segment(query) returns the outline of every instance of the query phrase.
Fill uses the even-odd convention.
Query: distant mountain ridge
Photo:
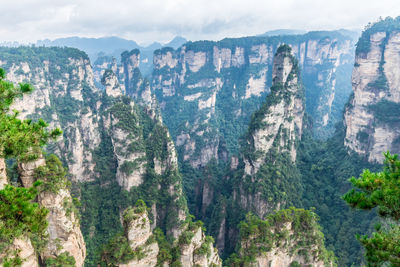
[[[120,37],[113,36],[109,37],[92,38],[84,37],[73,36],[71,37],[59,38],[52,40],[46,39],[37,41],[35,45],[42,46],[65,46],[77,48],[86,52],[91,56],[91,54],[96,54],[100,52],[111,53],[115,52],[117,50],[130,50],[136,48],[142,50],[153,50],[158,49],[164,46],[170,46],[176,49],[188,40],[180,36],[177,36],[169,42],[165,44],[162,44],[158,42],[154,42],[147,46],[143,46],[132,40],[125,39]]]
[[[123,51],[130,51],[134,49],[139,49],[141,52],[141,58],[140,71],[146,76],[151,73],[153,65],[153,51],[165,47],[171,47],[176,49],[188,41],[181,36],[177,36],[169,42],[165,44],[162,44],[158,42],[154,42],[147,46],[140,46],[137,42],[114,36],[108,37],[92,38],[72,36],[74,37],[71,37],[60,38],[53,40],[46,39],[37,41],[36,46],[42,46],[73,47],[85,51],[93,63],[99,56],[99,54],[103,55],[111,56],[118,59]]]

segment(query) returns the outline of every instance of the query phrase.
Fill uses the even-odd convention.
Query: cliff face
[[[39,265],[37,254],[32,244],[30,239],[25,237],[23,237],[15,239],[13,243],[8,249],[9,252],[11,252],[9,255],[5,254],[0,254],[0,259],[4,260],[7,256],[8,260],[16,258],[22,259],[21,267],[38,267]],[[0,266],[2,267],[4,266],[2,261],[1,261]]]
[[[102,116],[103,131],[108,135],[111,140],[113,154],[117,162],[116,180],[124,190],[129,191],[133,188],[141,192],[148,190],[156,190],[160,196],[165,195],[171,202],[165,207],[165,203],[158,203],[158,195],[148,195],[143,199],[148,203],[153,203],[154,207],[154,225],[163,225],[166,220],[171,220],[169,231],[176,237],[179,233],[179,225],[186,217],[186,206],[177,204],[182,201],[183,195],[180,175],[178,172],[177,157],[174,146],[165,127],[156,115],[157,111],[148,106],[139,106],[129,97],[123,95],[122,87],[115,83],[114,87],[118,94],[111,93],[106,90],[103,99],[103,103],[100,109]],[[103,77],[103,84],[107,87],[110,82],[115,80],[115,74],[106,72]]]
[[[102,115],[101,123],[104,128],[104,133],[108,135],[111,140],[112,149],[117,165],[116,179],[120,186],[134,199],[141,198],[150,206],[149,213],[144,209],[138,214],[132,215],[137,208],[125,212],[124,218],[129,216],[130,220],[125,220],[125,234],[134,253],[140,250],[141,256],[120,264],[120,266],[155,266],[162,255],[158,256],[159,248],[157,243],[147,241],[156,227],[164,230],[165,234],[177,240],[191,241],[180,250],[179,258],[183,266],[193,266],[197,264],[208,266],[216,262],[221,266],[221,260],[212,246],[212,242],[207,242],[206,256],[195,254],[194,250],[200,248],[206,242],[206,238],[201,228],[197,226],[196,231],[188,226],[187,219],[187,208],[183,193],[180,174],[178,170],[177,157],[173,143],[166,128],[161,121],[157,111],[146,105],[140,106],[133,102],[132,98],[122,95],[122,90],[114,89],[119,92],[119,96],[109,91],[104,92],[102,104],[100,111]],[[115,78],[114,73],[105,73],[102,80],[106,88]],[[196,232],[190,240],[191,232]],[[112,88],[119,88],[116,83]],[[178,246],[174,242],[173,246]],[[207,250],[210,250],[211,256]]]
[[[100,81],[105,91],[101,92],[93,87],[93,76],[89,63],[84,54],[73,49],[41,49],[27,48],[31,55],[27,58],[13,58],[8,54],[4,54],[5,61],[1,61],[2,66],[11,70],[10,79],[16,81],[26,81],[32,83],[36,88],[33,94],[16,103],[15,108],[24,108],[21,117],[43,118],[64,131],[63,141],[47,148],[63,155],[63,159],[75,179],[83,204],[82,212],[93,212],[93,208],[102,203],[93,200],[98,189],[115,190],[116,183],[120,194],[104,200],[108,204],[116,200],[114,208],[117,213],[132,201],[142,198],[152,208],[148,220],[144,226],[145,231],[160,227],[170,240],[185,239],[179,258],[185,266],[193,266],[198,263],[202,266],[221,265],[221,261],[209,238],[206,238],[200,226],[195,227],[187,221],[187,207],[182,187],[182,179],[178,169],[176,151],[167,129],[162,122],[148,83],[142,78],[140,73],[136,76],[137,65],[135,61],[137,54],[131,52],[117,69],[117,75],[110,69],[105,70]],[[86,255],[85,245],[79,226],[80,222],[74,205],[74,201],[66,187],[65,174],[60,162],[49,164],[43,157],[35,161],[19,164],[18,167],[21,180],[24,186],[31,186],[36,179],[45,180],[45,190],[38,195],[38,203],[49,210],[48,226],[49,241],[40,256],[42,260],[51,262],[58,261],[65,256],[77,266],[83,266]],[[94,215],[82,223],[86,239],[90,246],[90,256],[87,263],[92,264],[95,257],[92,252],[97,248],[91,242],[91,238],[97,238],[99,221],[93,222]],[[149,261],[137,258],[133,264],[147,266],[157,262],[158,249],[152,246]],[[127,237],[133,240],[130,244],[133,250],[140,246],[134,234],[138,231],[136,226],[130,224]],[[60,175],[53,179],[50,175]],[[117,230],[118,226],[109,225]],[[47,58],[54,60],[47,62]],[[119,68],[125,71],[118,72]]]
[[[310,96],[308,111],[315,120],[315,134],[321,137],[325,137],[333,133],[333,126],[340,118],[342,109],[351,89],[341,86],[350,79],[353,52],[352,39],[333,32],[318,32],[299,36],[271,37],[270,38],[260,37],[233,39],[226,39],[219,42],[204,41],[184,44],[180,49],[163,48],[154,52],[154,69],[152,77],[152,87],[163,110],[163,118],[169,128],[179,151],[182,151],[182,160],[188,162],[195,168],[206,165],[213,157],[226,162],[227,152],[237,153],[238,149],[236,140],[244,133],[252,113],[257,110],[268,93],[272,82],[273,56],[280,43],[288,43],[293,49],[293,54],[298,58],[300,68],[304,69],[303,76],[304,82],[310,90],[305,94]]]
[[[260,167],[265,161],[267,155],[274,147],[278,153],[288,152],[293,163],[296,161],[296,141],[301,140],[303,127],[304,105],[304,94],[303,89],[299,81],[299,71],[296,59],[292,56],[290,47],[286,46],[281,46],[275,55],[273,67],[273,84],[271,88],[271,92],[267,99],[266,103],[254,115],[250,124],[247,141],[248,149],[257,156],[245,158],[245,173],[249,175],[255,175]]]
[[[80,224],[77,210],[67,186],[66,174],[59,159],[53,155],[44,160],[44,157],[34,161],[19,164],[19,170],[20,178],[25,177],[24,187],[32,186],[32,183],[38,179],[44,182],[43,188],[38,196],[38,202],[40,206],[50,211],[47,217],[48,225],[47,234],[48,232],[48,242],[40,256],[43,261],[60,256],[61,253],[66,253],[74,259],[76,266],[83,266],[86,255],[86,248],[80,228]]]
[[[147,214],[146,210],[142,210],[138,211],[136,207],[136,209],[128,209],[124,214],[125,234],[127,238],[130,248],[134,251],[141,251],[143,254],[139,257],[134,258],[127,263],[119,264],[119,266],[124,267],[151,267],[156,266],[157,262],[157,256],[159,252],[159,248],[158,244],[154,238],[150,226],[150,221]]]
[[[35,91],[30,95],[25,95],[23,99],[16,101],[13,108],[20,111],[20,118],[41,118],[50,123],[50,127],[60,127],[64,132],[63,140],[54,145],[49,146],[48,150],[57,154],[66,164],[75,181],[87,181],[95,178],[92,150],[98,145],[100,138],[97,130],[96,105],[91,96],[97,92],[93,83],[93,73],[87,55],[77,49],[63,48],[6,48],[2,47],[0,53],[0,66],[7,71],[7,79],[14,83],[23,82],[29,82],[35,87]],[[24,50],[24,56],[21,55]]]
[[[221,260],[212,244],[214,240],[210,237],[206,237],[200,225],[189,220],[182,226],[182,231],[174,242],[171,244],[166,243],[165,237],[162,231],[158,228],[153,232],[147,209],[143,201],[139,200],[134,207],[130,207],[123,212],[124,233],[113,241],[107,244],[102,256],[103,263],[112,265],[128,267],[139,266],[145,267],[158,266],[175,266],[177,265],[185,267],[202,266],[200,267],[222,266]],[[116,249],[122,252],[117,255],[112,253]]]
[[[319,226],[316,221],[316,215],[312,212],[301,209],[290,208],[292,209],[282,210],[276,213],[269,215],[266,220],[262,220],[253,215],[248,214],[244,223],[241,224],[240,233],[241,231],[240,245],[237,251],[238,254],[231,256],[227,263],[231,266],[266,266],[277,267],[300,266],[337,266],[334,257],[333,253],[327,250],[324,245],[324,239]]]
[[[213,240],[210,236],[206,237],[201,227],[193,227],[193,229],[190,229],[190,225],[183,234],[178,241],[179,242],[186,233],[190,232],[192,237],[189,243],[182,244],[178,244],[180,247],[181,258],[180,261],[183,267],[189,267],[200,266],[205,267],[211,267],[222,266],[222,262],[218,254],[218,250],[213,247]]]
[[[356,54],[356,59],[352,77],[352,82],[354,94],[345,110],[345,120],[346,134],[344,144],[352,150],[364,156],[371,162],[382,162],[383,158],[382,152],[389,151],[392,153],[400,153],[400,122],[399,118],[400,98],[400,74],[398,70],[400,65],[400,59],[399,55],[400,47],[400,35],[398,22],[391,22],[395,25],[384,26],[384,21],[373,25],[363,33],[357,45]],[[394,29],[390,26],[398,27]]]
[[[8,182],[6,170],[6,164],[4,158],[0,158],[0,190],[4,189],[5,185],[9,183]]]
[[[262,107],[252,117],[243,150],[243,164],[236,174],[242,177],[236,197],[243,209],[253,211],[261,217],[273,210],[286,205],[295,198],[292,194],[296,194],[296,189],[291,187],[299,183],[295,165],[297,150],[297,145],[301,138],[303,127],[304,105],[304,94],[302,86],[299,82],[299,72],[297,61],[292,54],[289,46],[285,45],[279,47],[274,59],[273,84],[271,91]],[[271,190],[266,184],[278,186],[277,190]],[[286,192],[284,194],[278,192]]]
[[[228,251],[233,249],[238,237],[237,228],[238,222],[231,222],[243,218],[244,214],[250,211],[262,218],[275,211],[290,206],[301,206],[302,185],[300,179],[300,173],[296,165],[297,149],[303,133],[303,118],[305,110],[304,91],[300,79],[300,73],[297,59],[293,56],[291,48],[287,45],[281,45],[275,54],[272,73],[273,77],[273,84],[264,104],[253,115],[246,134],[241,143],[241,155],[237,158],[232,158],[229,171],[221,175],[217,167],[209,165],[206,169],[199,192],[202,196],[200,203],[203,210],[199,213],[203,216],[210,214],[216,218],[207,226],[217,238],[217,243],[220,250]],[[211,177],[218,177],[221,181],[217,181]]]
[[[48,231],[49,235],[49,244],[41,256],[45,259],[55,257],[65,252],[66,252],[75,259],[76,266],[84,266],[84,262],[86,255],[86,247],[80,228],[80,222],[79,222],[77,210],[73,210],[74,206],[72,198],[69,191],[65,189],[61,189],[56,193],[43,192],[39,196],[39,204],[43,207],[47,208],[50,212],[48,217],[49,225]]]
[[[39,265],[37,253],[32,245],[31,240],[24,235],[18,238],[14,239],[13,243],[6,250],[6,252],[0,253],[0,266],[3,267],[3,260],[7,259],[10,260],[17,258],[22,259],[21,267],[38,267]],[[7,175],[6,170],[6,165],[4,159],[0,159],[0,190],[4,189],[4,188],[8,183]]]

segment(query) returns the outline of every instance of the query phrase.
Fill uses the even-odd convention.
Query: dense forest
[[[354,49],[354,36],[339,31],[315,32],[299,35],[230,38],[219,41],[188,42],[177,48],[165,47],[154,51],[153,71],[146,78],[139,67],[141,50],[123,51],[120,62],[101,53],[93,68],[86,53],[75,48],[43,47],[0,48],[0,266],[258,266],[274,266],[280,262],[285,266],[396,266],[400,265],[399,204],[400,150],[399,86],[393,66],[400,66],[397,39],[400,35],[400,18],[388,18],[366,26]]]

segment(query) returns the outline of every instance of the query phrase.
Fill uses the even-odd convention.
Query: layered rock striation
[[[356,58],[352,78],[353,94],[346,108],[344,116],[344,122],[346,130],[344,144],[351,150],[363,156],[370,162],[382,162],[383,158],[382,152],[390,151],[392,153],[398,153],[400,150],[400,122],[399,118],[400,96],[400,75],[398,71],[398,67],[400,63],[399,51],[400,47],[400,24],[398,19],[388,18],[372,25],[364,31],[358,42],[356,52]]]
[[[30,118],[35,119],[42,118],[49,123],[51,127],[59,127],[64,131],[62,141],[52,145],[48,146],[48,150],[59,155],[68,168],[74,180],[79,181],[86,181],[95,179],[93,156],[92,152],[100,141],[96,113],[96,104],[93,96],[99,91],[95,88],[93,81],[93,72],[86,54],[76,49],[68,48],[55,48],[33,47],[11,48],[2,47],[0,53],[0,67],[5,69],[7,73],[7,79],[14,83],[23,82],[29,82],[35,89],[32,94],[26,95],[14,104],[13,108],[20,111],[20,118]]]
[[[277,267],[300,266],[314,266],[321,267],[336,266],[334,254],[325,248],[323,235],[318,224],[316,215],[312,212],[301,209],[290,208],[286,210],[282,210],[270,215],[264,221],[251,214],[248,214],[245,221],[241,224],[240,230],[241,234],[237,254],[233,254],[228,260],[229,266],[266,266]]]
[[[204,167],[212,158],[227,162],[227,153],[238,153],[237,139],[245,132],[252,113],[258,109],[267,94],[272,83],[273,57],[279,45],[285,43],[292,47],[293,54],[298,60],[300,68],[304,70],[302,76],[307,89],[306,93],[308,97],[307,110],[314,119],[315,134],[323,139],[334,132],[333,126],[341,117],[341,111],[351,91],[350,85],[344,86],[349,83],[353,61],[353,39],[336,32],[313,32],[301,36],[257,37],[234,39],[227,39],[217,42],[206,41],[186,43],[178,49],[165,48],[154,51],[154,70],[152,76],[152,87],[162,108],[164,121],[169,128],[179,151],[182,151],[182,162],[188,162],[194,168]]]

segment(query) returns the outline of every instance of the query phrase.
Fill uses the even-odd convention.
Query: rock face
[[[299,72],[296,59],[291,54],[291,50],[289,46],[281,46],[276,53],[273,66],[273,84],[271,88],[271,92],[262,108],[256,112],[250,125],[247,142],[251,149],[258,157],[245,159],[245,173],[249,175],[255,175],[265,160],[269,151],[274,148],[280,153],[288,152],[293,163],[296,161],[296,141],[301,139],[303,126],[304,106],[304,100],[303,89],[299,81]]]
[[[335,124],[342,120],[343,109],[351,92],[351,76],[354,60],[354,48],[356,37],[355,35],[344,38],[338,35],[329,37],[322,37],[318,40],[311,38],[298,46],[299,47],[292,46],[294,55],[298,58],[300,67],[302,71],[302,81],[306,89],[305,93],[306,99],[306,110],[313,120],[313,133],[316,138],[324,139],[332,135],[335,130]]]
[[[297,61],[291,53],[291,47],[284,45],[279,47],[274,59],[273,84],[271,91],[262,107],[252,117],[243,150],[243,158],[244,166],[237,173],[243,177],[239,189],[234,197],[239,201],[241,207],[246,210],[251,210],[261,217],[274,210],[278,210],[283,206],[287,205],[289,200],[278,196],[267,187],[281,185],[280,191],[287,192],[296,191],[289,188],[298,183],[295,166],[297,146],[302,134],[304,110],[304,98],[302,86],[299,82],[299,72]],[[248,179],[252,180],[250,184],[244,181]]]
[[[129,263],[119,264],[119,266],[124,267],[151,267],[156,266],[157,262],[157,256],[159,251],[159,247],[156,241],[148,242],[152,234],[150,227],[150,221],[146,211],[138,212],[133,209],[125,211],[124,218],[132,217],[125,220],[125,233],[132,251],[137,251],[139,248],[144,254],[144,256],[141,256],[140,259],[134,259],[128,262]]]
[[[116,179],[119,185],[126,191],[136,190],[157,192],[157,194],[147,195],[144,201],[153,203],[152,215],[154,227],[163,225],[167,222],[170,227],[165,230],[176,238],[181,232],[180,225],[186,218],[187,209],[182,190],[181,177],[178,170],[177,157],[174,145],[165,126],[162,124],[161,117],[152,107],[153,102],[147,106],[143,98],[138,99],[143,105],[137,105],[130,96],[110,94],[105,90],[103,97],[103,103],[100,107],[102,130],[111,141],[112,151],[117,164]],[[158,197],[163,197],[166,201],[159,204]],[[109,77],[113,74],[104,73]],[[106,76],[103,81],[107,80]]]
[[[121,86],[120,85],[117,77],[112,70],[108,69],[104,72],[101,82],[105,89],[107,95],[112,97],[116,97],[120,96],[125,95],[125,88]]]
[[[180,245],[181,257],[180,261],[183,267],[189,267],[198,266],[205,267],[211,267],[222,266],[222,262],[218,254],[218,250],[213,247],[213,243],[205,235],[202,229],[200,227],[192,230],[186,230],[192,232],[193,236],[189,244]]]
[[[399,117],[400,99],[400,72],[398,71],[400,64],[400,39],[399,22],[395,21],[389,22],[398,30],[392,30],[388,25],[386,30],[380,26],[386,22],[382,21],[371,26],[364,31],[357,45],[356,54],[356,58],[352,78],[352,82],[354,94],[347,105],[344,116],[345,120],[346,133],[344,142],[345,146],[361,155],[365,156],[370,162],[382,162],[383,158],[382,152],[389,151],[393,153],[400,153],[400,121]]]
[[[50,212],[47,217],[48,225],[47,231],[48,237],[45,246],[40,253],[40,257],[43,263],[50,258],[55,258],[63,253],[74,258],[76,267],[83,267],[86,254],[86,248],[80,228],[79,221],[73,201],[69,191],[66,187],[66,182],[65,173],[60,161],[54,155],[45,160],[42,155],[38,159],[30,162],[22,162],[18,164],[18,170],[23,187],[31,187],[34,182],[39,178],[44,184],[37,198],[37,201],[40,207],[45,208]],[[13,244],[7,251],[20,251],[17,253],[23,261],[23,266],[38,266],[38,253],[33,247],[29,238],[23,237],[14,240]]]
[[[273,55],[281,42],[292,46],[293,54],[299,60],[299,67],[303,69],[303,80],[308,90],[305,95],[310,96],[308,111],[315,120],[315,134],[323,138],[333,133],[335,123],[341,119],[341,111],[351,91],[351,87],[342,85],[349,84],[353,59],[353,39],[336,32],[314,32],[298,37],[258,37],[234,39],[226,39],[219,42],[204,41],[185,44],[177,50],[166,48],[154,51],[154,69],[152,77],[152,87],[163,111],[163,118],[182,156],[182,160],[190,163],[193,168],[204,166],[213,158],[226,161],[226,152],[237,153],[239,148],[236,141],[245,131],[251,115],[260,107],[272,83]]]
[[[20,178],[24,177],[23,183],[25,187],[30,186],[38,178],[42,180],[45,184],[45,189],[40,192],[38,196],[38,202],[40,206],[49,210],[49,214],[47,218],[48,222],[48,227],[49,241],[41,255],[42,260],[59,256],[62,253],[66,252],[75,259],[76,266],[83,266],[86,255],[86,248],[80,228],[80,224],[77,215],[77,210],[74,205],[72,198],[69,191],[65,186],[66,182],[65,173],[60,161],[53,155],[45,160],[42,156],[37,160],[25,163],[20,163],[18,167],[20,174]]]
[[[232,158],[231,165],[231,171],[226,174],[219,183],[223,183],[223,187],[233,191],[228,195],[221,196],[219,192],[212,189],[209,185],[216,182],[211,179],[206,180],[208,172],[206,170],[201,190],[203,198],[201,202],[202,208],[208,209],[207,213],[203,211],[199,214],[215,214],[221,220],[213,222],[213,226],[218,225],[217,231],[212,234],[217,237],[217,242],[219,250],[232,250],[237,240],[237,229],[235,225],[227,224],[228,218],[242,218],[245,212],[252,212],[262,218],[275,211],[286,207],[300,205],[302,185],[300,179],[300,173],[296,165],[297,146],[302,137],[303,127],[303,119],[305,108],[303,86],[299,80],[300,74],[297,60],[291,53],[291,48],[287,45],[281,45],[275,55],[272,73],[273,77],[273,84],[265,102],[260,109],[253,114],[246,134],[243,139],[240,158]],[[213,207],[210,211],[207,206]]]
[[[39,266],[38,259],[36,252],[29,238],[23,237],[21,238],[15,239],[13,243],[9,249],[8,250],[12,252],[17,252],[17,255],[22,261],[21,267],[37,267]],[[0,255],[0,259],[4,259],[4,255]],[[10,259],[15,258],[12,256],[8,258]],[[3,265],[0,261],[0,266],[3,267]]]
[[[10,259],[14,258],[13,252],[17,252],[16,256],[22,259],[21,267],[35,267],[39,266],[37,254],[32,244],[30,239],[23,235],[22,237],[15,239],[11,246],[6,250],[12,254],[7,257]],[[6,171],[6,165],[4,159],[0,159],[0,190],[4,189],[8,182]],[[4,259],[6,255],[0,254],[0,259]],[[3,267],[2,261],[0,261],[0,267]]]
[[[64,252],[68,252],[75,260],[76,266],[84,266],[84,262],[86,255],[86,248],[80,228],[79,220],[73,208],[73,204],[71,196],[67,189],[60,189],[57,193],[49,192],[42,192],[38,197],[40,206],[47,208],[50,212],[48,217],[49,225],[48,229],[49,237],[49,243],[46,249],[41,255],[42,258],[49,258],[57,256]]]
[[[167,266],[179,264],[184,267],[202,266],[200,267],[222,266],[222,262],[218,255],[217,251],[213,246],[213,239],[210,237],[206,237],[201,227],[190,221],[183,226],[183,230],[172,245],[173,249],[180,252],[179,261],[171,262],[164,258],[166,251],[161,251],[161,258],[159,254],[160,248],[152,232],[150,222],[146,208],[144,203],[135,206],[124,211],[123,218],[125,230],[124,235],[134,256],[126,262],[118,264],[118,266],[128,267],[141,266],[139,267],[163,266]],[[123,244],[114,244],[117,246]]]
[[[5,185],[8,184],[8,180],[6,170],[6,164],[4,158],[0,158],[0,190],[4,189]]]
[[[237,256],[233,256],[228,260],[228,264],[234,262],[239,266],[240,262],[246,266],[265,266],[278,267],[301,266],[315,266],[319,267],[328,266],[337,266],[332,252],[326,250],[324,243],[324,239],[319,226],[316,221],[316,215],[309,211],[292,208],[287,210],[282,210],[274,214],[269,215],[265,221],[259,219],[253,215],[248,215],[246,219],[246,223],[241,226],[241,233],[240,245]],[[295,218],[300,218],[301,223],[296,223]]]
[[[34,175],[35,173],[36,168],[37,168],[46,164],[45,160],[43,156],[40,156],[39,158],[33,161],[23,162],[18,163],[18,168],[19,178],[21,181],[23,187],[31,187],[35,181]]]
[[[86,54],[78,50],[69,48],[37,48],[33,47],[15,48],[8,48],[2,47],[0,55],[0,67],[6,70],[8,80],[15,83],[22,82],[28,82],[34,86],[35,90],[31,95],[26,95],[15,103],[12,108],[20,111],[20,118],[30,118],[34,119],[41,118],[50,123],[50,127],[60,127],[64,133],[64,139],[56,144],[48,147],[48,151],[57,153],[67,165],[75,181],[87,181],[95,178],[93,157],[92,152],[100,140],[95,112],[96,105],[90,100],[97,91],[94,86],[92,69]],[[21,55],[20,51],[24,50],[25,57]]]

